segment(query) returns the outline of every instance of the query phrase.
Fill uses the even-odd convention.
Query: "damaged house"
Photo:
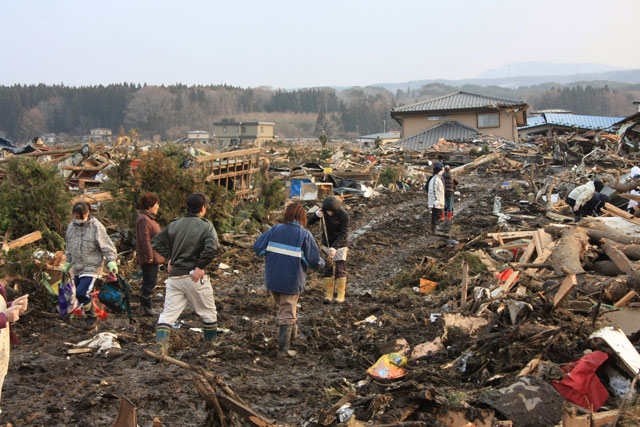
[[[479,133],[489,134],[512,141],[516,141],[518,137],[518,126],[526,125],[526,111],[529,106],[523,101],[476,94],[464,91],[460,91],[440,97],[393,109],[390,114],[402,127],[401,139],[396,144],[404,148],[418,151],[427,149],[438,142],[441,138],[447,140],[460,140]]]
[[[612,126],[623,119],[622,117],[580,115],[569,113],[544,113],[539,115],[527,118],[527,124],[518,129],[519,136],[522,138],[531,135],[542,135],[548,137],[578,131],[598,130],[600,129],[611,130]]]

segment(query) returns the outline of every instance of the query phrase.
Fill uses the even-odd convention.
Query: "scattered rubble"
[[[339,155],[314,148],[296,147],[305,162],[290,163],[291,153],[285,149],[217,154],[185,153],[182,164],[206,172],[208,177],[247,199],[255,191],[247,177],[258,172],[269,182],[282,180],[287,198],[303,201],[310,209],[328,194],[341,193],[353,221],[346,305],[322,305],[322,277],[312,274],[299,306],[298,357],[285,365],[277,358],[272,301],[263,286],[263,266],[250,252],[256,233],[234,229],[219,235],[226,248],[210,271],[219,312],[220,337],[213,350],[204,347],[194,313],[186,313],[171,337],[170,359],[152,354],[155,320],[142,318],[130,326],[124,317],[109,315],[99,328],[117,335],[122,351],[99,356],[80,352],[71,356],[66,341],[81,341],[75,319],[60,320],[51,301],[60,255],[41,261],[46,267],[33,293],[35,301],[16,328],[23,341],[13,352],[2,408],[14,425],[45,425],[111,422],[116,416],[121,395],[132,401],[139,425],[150,425],[160,417],[165,425],[410,425],[414,426],[601,425],[619,420],[631,426],[638,423],[636,380],[640,367],[640,219],[625,211],[632,189],[640,183],[624,175],[637,163],[635,154],[623,152],[619,135],[594,131],[550,137],[535,136],[522,143],[494,140],[459,143],[461,152],[443,143],[424,153],[399,152],[388,145],[367,154],[346,149]],[[460,183],[453,222],[442,224],[435,234],[429,234],[424,182],[431,173],[432,162],[446,159]],[[80,197],[98,197],[107,178],[97,175],[130,153],[94,149],[79,162],[66,166],[68,187]],[[611,197],[598,217],[589,217],[576,224],[565,198],[572,188],[597,177],[608,184],[603,191]],[[3,249],[37,244],[36,235],[7,237]],[[121,263],[139,288],[131,255],[122,252]],[[580,391],[585,383],[595,386],[597,396]],[[7,277],[10,292],[23,281]],[[164,287],[156,288],[155,302],[163,300]],[[86,372],[86,376],[69,375],[64,372]]]

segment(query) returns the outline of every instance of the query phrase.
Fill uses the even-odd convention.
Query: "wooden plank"
[[[528,263],[531,258],[536,250],[536,245],[534,241],[532,240],[529,244],[520,258],[519,262],[520,264],[524,264]]]
[[[532,239],[536,247],[536,252],[539,254],[541,254],[543,250],[543,249],[539,234],[537,232],[533,234],[533,239]]]
[[[101,192],[99,193],[88,193],[76,196],[72,199],[72,203],[76,203],[80,201],[89,201],[95,203],[114,199],[110,192]]]
[[[487,236],[491,237],[497,240],[497,237],[500,236],[504,239],[509,239],[527,237],[532,237],[535,232],[536,231],[517,231],[519,232],[515,232],[493,233],[487,233]]]
[[[74,354],[81,354],[92,353],[93,349],[91,348],[73,348],[67,350],[67,354],[73,355]]]
[[[241,403],[236,401],[230,397],[225,395],[219,392],[216,396],[221,406],[233,411],[240,415],[249,421],[254,425],[262,427],[275,427],[275,424],[271,423],[259,415],[249,407]]]
[[[466,304],[467,301],[468,283],[469,266],[464,260],[463,262],[462,270],[461,289],[461,307],[464,308]]]
[[[640,218],[637,218],[628,212],[618,208],[610,203],[605,203],[605,207],[604,210],[608,213],[622,218],[637,225],[640,225]]]
[[[247,156],[253,154],[261,153],[263,149],[259,148],[254,148],[250,149],[247,149],[235,151],[220,153],[213,154],[208,156],[195,156],[195,163],[201,163],[214,160],[235,158],[243,156]]]
[[[18,239],[12,241],[2,246],[4,251],[6,247],[6,251],[24,246],[42,239],[42,235],[40,231],[36,231],[26,235]]]
[[[618,301],[613,305],[616,307],[622,307],[624,306],[635,297],[638,295],[637,294],[634,290],[630,291]]]
[[[543,250],[534,261],[534,263],[539,264],[544,264],[547,259],[551,256],[553,249],[557,243],[558,242],[553,242],[545,248]],[[531,268],[527,270],[526,271],[527,274],[536,274],[536,270],[535,268]]]
[[[506,279],[505,283],[499,286],[491,292],[491,297],[493,297],[494,298],[507,293],[511,288],[514,284],[518,277],[520,272],[516,271],[515,272],[511,274],[507,280]]]
[[[553,237],[543,229],[536,230],[541,244],[543,251],[545,247],[549,245],[553,242]]]
[[[611,411],[595,412],[580,416],[566,412],[563,414],[562,421],[562,427],[596,427],[614,425],[611,423],[615,422],[620,414],[620,410],[609,410]]]
[[[567,298],[577,285],[577,278],[575,274],[569,274],[563,281],[560,287],[554,297],[554,302],[552,311],[554,310]]]
[[[621,197],[630,200],[632,200],[640,202],[640,195],[633,194],[629,193],[622,193],[624,194],[619,194],[617,195]]]
[[[106,162],[98,166],[90,167],[63,165],[62,164],[59,168],[62,170],[81,171],[88,171],[97,172],[103,169],[107,166],[111,164],[111,163]]]

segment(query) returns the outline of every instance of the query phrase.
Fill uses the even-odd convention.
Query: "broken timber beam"
[[[624,252],[617,248],[611,240],[604,238],[602,240],[603,244],[602,245],[607,255],[614,263],[618,268],[626,274],[631,273],[634,269],[633,263],[628,259]]]
[[[40,231],[36,231],[19,238],[10,242],[2,244],[2,250],[6,252],[12,249],[19,248],[26,245],[37,241],[42,239],[42,235]]]
[[[556,293],[554,297],[554,301],[552,310],[555,310],[571,293],[577,285],[577,278],[575,274],[569,274],[563,281],[560,287]]]
[[[495,153],[488,154],[480,157],[470,163],[454,168],[450,171],[452,175],[457,175],[465,172],[481,165],[495,160],[501,157],[503,153],[497,152],[493,152]]]

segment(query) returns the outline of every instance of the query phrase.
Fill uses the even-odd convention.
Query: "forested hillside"
[[[394,93],[378,87],[352,88],[340,91],[328,88],[289,90],[273,90],[269,88],[242,88],[223,85],[190,87],[178,84],[170,86],[155,86],[126,83],[106,86],[70,87],[62,85],[0,86],[0,131],[4,131],[10,139],[22,142],[47,132],[77,136],[85,135],[93,127],[106,127],[116,132],[121,128],[138,128],[143,138],[158,135],[166,141],[184,136],[188,130],[211,130],[213,122],[223,119],[276,121],[276,134],[281,138],[292,137],[315,137],[323,130],[332,138],[349,138],[358,135],[399,129],[398,124],[388,115],[392,108],[447,94],[460,89],[478,93],[525,100],[535,109],[561,108],[584,114],[626,116],[636,111],[632,102],[640,99],[640,85],[618,84],[577,84],[562,86],[549,84],[513,89],[494,86],[487,87],[470,85],[457,87],[434,83],[415,90],[398,90]]]

